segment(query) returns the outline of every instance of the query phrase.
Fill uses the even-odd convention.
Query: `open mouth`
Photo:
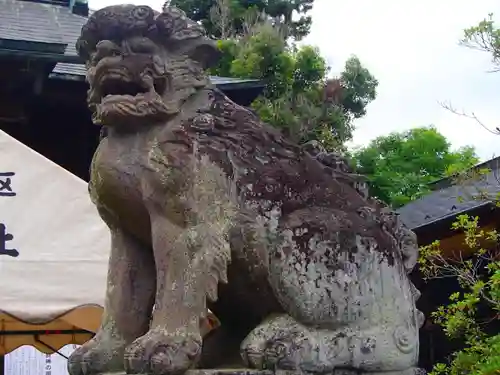
[[[148,88],[135,82],[128,82],[121,79],[115,79],[111,78],[109,79],[104,79],[101,84],[101,94],[103,98],[107,96],[114,95],[118,95],[125,96],[123,95],[135,96],[139,94],[143,94],[149,91]]]
[[[101,101],[112,99],[118,99],[126,97],[142,97],[148,94],[154,96],[163,94],[166,88],[166,84],[164,79],[154,79],[151,77],[146,77],[140,82],[133,81],[122,76],[119,76],[112,74],[103,77],[99,83],[99,92]]]
[[[93,112],[93,117],[96,124],[108,124],[116,123],[117,119],[123,122],[125,118],[133,119],[142,118],[153,118],[157,120],[163,119],[171,113],[175,113],[164,102],[163,97],[168,90],[167,78],[146,69],[141,75],[134,75],[122,69],[103,71],[94,81],[94,85],[90,90],[88,99],[89,107]]]

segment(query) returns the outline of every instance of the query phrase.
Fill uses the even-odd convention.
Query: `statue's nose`
[[[124,57],[128,56],[132,54],[132,52],[130,44],[127,40],[123,40],[120,47],[122,56]]]

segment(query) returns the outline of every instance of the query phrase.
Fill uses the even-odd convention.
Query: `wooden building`
[[[475,166],[472,170],[489,169],[489,173],[482,176],[475,178],[464,184],[455,184],[453,178],[445,178],[431,183],[431,193],[402,207],[397,210],[403,222],[417,234],[419,245],[424,246],[430,244],[436,240],[440,240],[441,251],[450,258],[459,251],[465,259],[470,256],[470,250],[464,243],[465,235],[450,228],[458,215],[467,214],[474,217],[478,215],[480,227],[486,230],[498,229],[500,221],[500,209],[489,199],[478,199],[481,192],[488,197],[496,197],[500,192],[500,156]],[[456,291],[460,290],[457,280],[453,278],[441,278],[425,282],[417,269],[412,276],[413,281],[422,294],[417,306],[426,315],[427,319],[421,331],[420,358],[420,366],[430,369],[434,363],[444,361],[449,354],[460,346],[459,342],[450,342],[444,335],[440,328],[435,326],[428,317],[439,306],[447,304],[449,295]],[[498,244],[494,242],[482,244],[487,248],[497,248]],[[500,325],[497,320],[490,328],[496,331],[500,329]]]
[[[75,44],[82,26],[86,22],[89,10],[84,0],[0,0],[0,129],[85,180],[88,180],[88,170],[92,155],[98,143],[99,127],[92,125],[86,103],[86,92],[88,87],[84,79],[85,69],[76,53]],[[261,81],[218,77],[211,77],[213,83],[234,101],[242,105],[248,105],[263,91],[264,85]]]

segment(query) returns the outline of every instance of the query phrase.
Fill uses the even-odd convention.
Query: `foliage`
[[[185,11],[188,16],[194,20],[201,22],[209,34],[216,38],[225,38],[228,36],[224,31],[231,27],[233,36],[241,36],[245,34],[245,21],[251,16],[266,14],[265,18],[269,20],[275,25],[279,25],[284,27],[286,31],[286,37],[290,36],[297,40],[299,40],[309,34],[311,23],[311,17],[307,14],[312,8],[314,0],[172,0],[168,3]],[[227,26],[221,28],[221,22]]]
[[[376,96],[377,81],[354,55],[346,61],[344,70],[339,77],[328,79],[328,66],[317,48],[305,45],[301,46],[287,44],[279,28],[269,22],[259,22],[248,28],[248,32],[243,38],[222,40],[218,42],[223,55],[219,65],[210,71],[214,75],[265,80],[266,88],[262,96],[255,101],[252,106],[264,121],[283,130],[289,137],[298,142],[314,139],[320,140],[328,150],[343,150],[343,144],[352,138],[353,120],[366,114],[366,107]]]
[[[357,171],[367,176],[370,192],[374,196],[395,208],[403,205],[429,192],[429,183],[443,177],[448,173],[468,168],[477,163],[478,159],[473,147],[465,147],[452,152],[449,143],[444,136],[437,131],[435,127],[425,127],[415,128],[404,132],[394,133],[376,138],[368,146],[353,151],[353,162]]]
[[[460,375],[464,374],[477,375],[487,375],[500,374],[500,335],[486,331],[487,323],[500,319],[500,255],[498,250],[499,233],[495,230],[483,230],[479,224],[479,218],[466,215],[459,215],[453,225],[453,229],[464,233],[464,242],[469,254],[464,258],[463,252],[457,251],[450,256],[445,256],[440,249],[439,240],[420,249],[419,267],[427,278],[456,277],[463,292],[453,293],[449,298],[449,304],[438,308],[432,315],[434,321],[442,327],[446,335],[452,339],[460,338],[464,343],[463,349],[454,352],[448,362],[436,364],[430,375]],[[493,19],[494,15],[490,14],[477,25],[464,30],[464,36],[460,43],[464,46],[490,53],[496,72],[500,67],[500,29],[496,28]],[[474,182],[483,178],[491,171],[484,168],[465,169],[459,165],[449,169],[456,185],[467,186],[475,186]],[[477,189],[477,194],[472,194],[463,188],[466,198],[492,201],[499,207],[500,195],[491,196],[488,192]],[[475,114],[469,115],[455,111],[452,107],[445,107],[454,113],[473,119],[480,125],[494,134],[500,134],[500,129],[491,130],[478,119]],[[485,321],[479,312],[479,306],[488,306],[494,318]]]
[[[353,56],[346,61],[344,70],[341,74],[341,80],[345,89],[343,100],[342,102],[343,106],[347,112],[351,113],[354,118],[358,118],[363,117],[366,113],[366,108],[369,103],[375,99],[375,92],[378,83],[368,70],[362,66],[360,61],[357,57]]]
[[[463,232],[466,246],[472,256],[464,259],[461,251],[450,256],[443,254],[438,241],[421,248],[419,262],[420,269],[427,278],[452,277],[457,278],[463,291],[454,293],[449,297],[450,303],[446,306],[442,306],[432,313],[433,320],[442,327],[446,335],[452,339],[461,338],[465,344],[464,348],[454,353],[448,364],[442,363],[436,364],[430,375],[439,375],[443,374],[456,375],[466,374],[475,375],[491,375],[500,373],[500,334],[494,335],[488,335],[484,330],[485,323],[478,313],[480,303],[486,304],[493,311],[494,319],[500,318],[500,257],[496,250],[490,251],[485,249],[498,242],[500,234],[495,230],[482,230],[479,225],[479,218],[466,215],[459,215],[451,227],[455,230]]]
[[[475,26],[470,27],[464,30],[464,36],[460,41],[460,45],[473,49],[489,53],[492,58],[492,62],[494,67],[493,72],[498,72],[500,69],[500,29],[495,26],[492,13],[491,13]],[[495,135],[500,135],[500,126],[492,127],[482,122],[478,116],[474,112],[468,113],[462,111],[458,111],[449,104],[444,104],[443,102],[442,106],[446,109],[455,114],[475,121],[480,126],[489,132]]]
[[[460,41],[462,45],[471,48],[490,53],[492,57],[492,61],[496,68],[496,69],[500,68],[500,30],[495,25],[492,12],[490,13],[487,18],[484,19],[475,26],[465,29],[463,39]]]
[[[218,65],[210,70],[211,75],[262,80],[266,85],[264,92],[251,106],[265,122],[279,128],[294,141],[302,142],[314,139],[320,141],[328,151],[345,151],[344,143],[352,138],[353,120],[365,115],[367,105],[375,99],[378,82],[354,55],[346,61],[344,71],[337,77],[329,78],[329,67],[317,48],[305,45],[290,44],[291,36],[297,40],[308,34],[311,20],[306,14],[312,8],[313,0],[172,0],[168,3],[181,8],[192,18],[203,23],[210,35],[221,38],[218,42],[222,57]],[[290,17],[294,11],[302,18],[298,19]]]
[[[369,72],[360,65],[357,58],[353,57],[346,62],[346,69],[338,79],[327,80],[325,76],[326,71],[324,62],[319,55],[318,51],[310,47],[304,47],[289,53],[292,63],[291,68],[283,78],[275,83],[270,79],[268,89],[253,105],[263,120],[270,124],[283,129],[294,141],[301,142],[313,139],[319,140],[329,150],[340,150],[345,142],[352,138],[353,120],[364,115],[367,103],[374,99],[377,82]],[[338,84],[345,88],[338,101],[325,97],[325,90],[329,84],[334,85]],[[358,82],[364,92],[355,91]],[[343,76],[352,77],[352,81],[344,81]]]

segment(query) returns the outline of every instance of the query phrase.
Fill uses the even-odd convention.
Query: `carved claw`
[[[247,366],[258,369],[272,369],[293,370],[297,369],[304,360],[304,356],[311,351],[310,341],[304,329],[290,317],[285,315],[277,317],[262,324],[248,335],[248,337],[243,341],[240,352],[243,360]]]
[[[68,359],[68,373],[71,375],[92,375],[108,372],[123,371],[123,348],[118,348],[114,345],[103,340],[99,340],[98,335],[74,351]]]
[[[257,348],[247,347],[241,349],[240,352],[243,362],[246,367],[258,369],[264,369],[264,362],[263,364],[264,358],[263,351]]]
[[[245,365],[251,368],[260,369],[264,369],[264,353],[268,343],[271,340],[275,333],[277,326],[273,324],[273,321],[266,321],[257,327],[244,339],[240,347],[240,354]]]
[[[276,368],[282,370],[298,370],[305,361],[305,356],[310,355],[312,347],[309,339],[303,331],[292,329],[288,332],[283,331],[278,335],[276,335],[268,345],[264,352],[264,356],[263,360],[265,368]]]
[[[126,348],[124,357],[125,359],[125,368],[128,374],[132,374],[147,373],[153,375],[175,375],[182,374],[195,364],[201,353],[201,337],[193,335],[173,334],[167,332],[159,328],[155,328],[136,340]]]

